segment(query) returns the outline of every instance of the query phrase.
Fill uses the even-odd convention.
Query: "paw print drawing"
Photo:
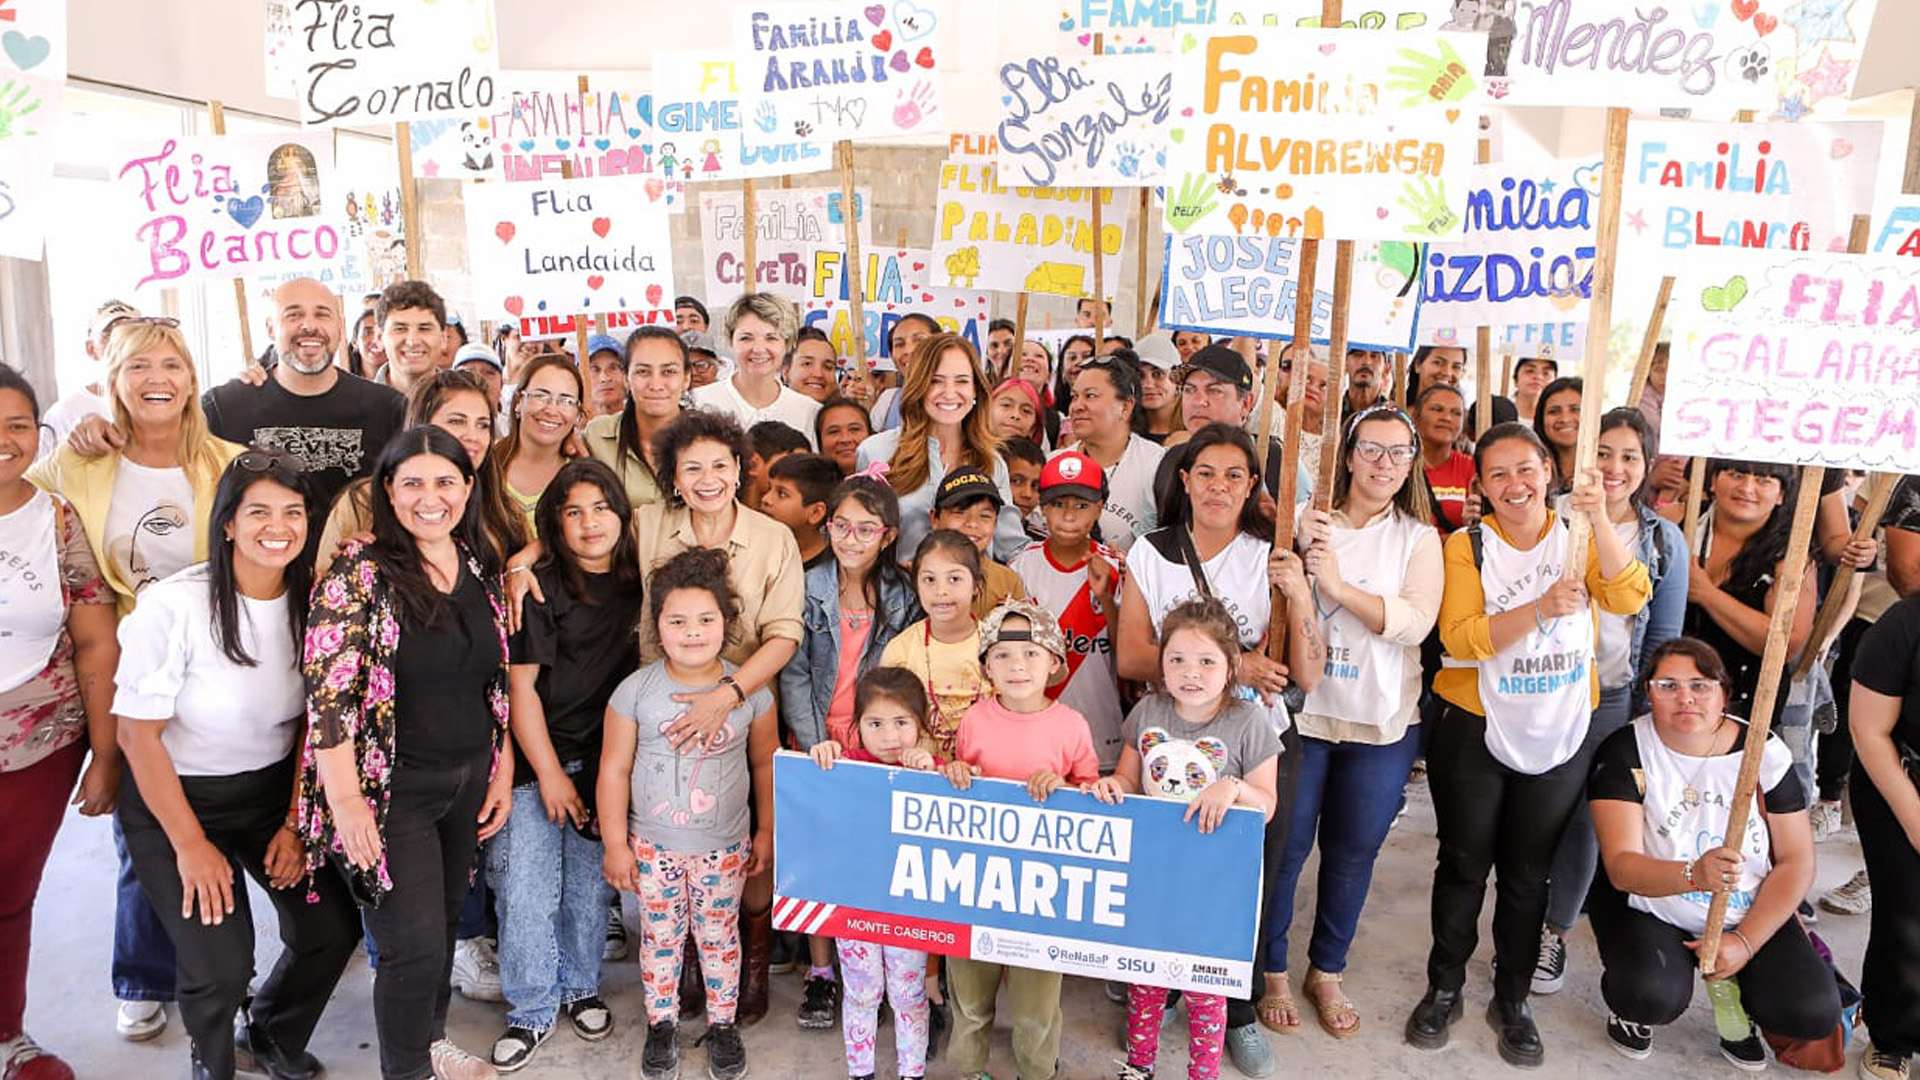
[[[771,102],[762,102],[757,110],[755,122],[756,126],[762,133],[770,135],[774,133],[778,125],[777,110]]]
[[[1728,60],[1730,70],[1749,83],[1756,84],[1767,74],[1770,64],[1770,53],[1765,45],[1757,43],[1751,46],[1735,51]]]
[[[897,96],[893,117],[895,126],[902,129],[910,129],[918,126],[925,117],[936,111],[937,107],[933,101],[933,92],[931,84],[923,81],[915,85],[910,91],[902,90]]]
[[[804,121],[796,121],[794,125],[794,131],[797,136],[803,138],[809,136],[812,132],[812,127]]]
[[[1139,174],[1141,148],[1134,144],[1128,142],[1117,144],[1114,149],[1114,168],[1122,177],[1133,178]]]

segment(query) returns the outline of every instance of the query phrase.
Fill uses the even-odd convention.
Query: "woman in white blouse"
[[[311,577],[307,542],[312,505],[298,461],[280,451],[247,450],[230,463],[217,487],[208,524],[209,559],[152,584],[120,628],[121,655],[113,707],[130,773],[117,813],[140,884],[159,915],[178,956],[181,1013],[191,1041],[193,1077],[227,1080],[236,1070],[236,1016],[247,999],[254,957],[253,925],[242,871],[266,889],[277,913],[284,950],[237,1031],[241,1049],[272,1075],[312,1075],[320,1069],[305,1047],[360,936],[357,913],[339,877],[314,874],[310,889],[295,887],[306,877],[302,849],[292,825],[296,749],[305,721],[305,691],[298,660]]]

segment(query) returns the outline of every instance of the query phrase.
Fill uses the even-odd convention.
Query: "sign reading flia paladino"
[[[877,942],[940,954],[1206,993],[1245,994],[1250,990],[1264,827],[1256,811],[1234,809],[1211,835],[1182,820],[1185,803],[1132,796],[1113,807],[1065,788],[1037,804],[1020,783],[983,779],[961,792],[941,775],[843,761],[824,771],[804,755],[782,753],[776,757],[776,928]]]

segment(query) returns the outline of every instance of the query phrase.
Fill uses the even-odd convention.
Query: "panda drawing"
[[[1139,733],[1138,750],[1141,756],[1143,785],[1146,794],[1176,799],[1185,802],[1192,800],[1219,778],[1228,758],[1228,748],[1222,740],[1209,736],[1193,741],[1172,738],[1164,729],[1153,727]]]
[[[461,143],[465,152],[464,168],[473,172],[485,172],[493,169],[492,141],[490,135],[474,121],[466,121],[461,123],[460,130]]]

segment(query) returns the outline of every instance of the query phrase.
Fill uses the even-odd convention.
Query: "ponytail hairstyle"
[[[1219,705],[1223,706],[1233,698],[1238,681],[1235,675],[1243,648],[1234,619],[1222,601],[1214,597],[1196,597],[1175,605],[1160,620],[1158,663],[1163,666],[1167,645],[1176,631],[1187,630],[1199,633],[1220,648],[1226,659],[1229,676]]]
[[[840,482],[829,495],[825,520],[830,523],[841,506],[848,501],[854,502],[881,521],[884,527],[895,534],[877,551],[875,564],[863,578],[860,588],[871,610],[879,612],[885,585],[890,582],[903,588],[911,594],[913,589],[898,561],[897,549],[900,514],[898,499],[892,488],[883,481],[872,476],[857,474]]]

